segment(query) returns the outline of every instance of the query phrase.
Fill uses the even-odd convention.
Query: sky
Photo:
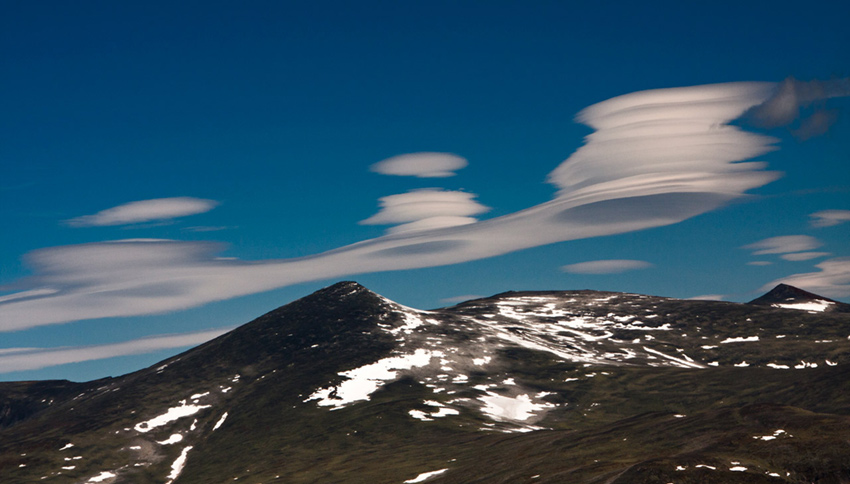
[[[592,289],[745,303],[782,281],[841,301],[850,301],[850,34],[847,2],[558,2],[450,1],[408,2],[43,1],[0,4],[0,380],[65,379],[80,381],[119,375],[146,367],[336,281],[351,280],[406,306],[429,309],[510,290]]]

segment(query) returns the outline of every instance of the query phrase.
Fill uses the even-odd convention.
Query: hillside
[[[680,300],[644,295],[593,291],[509,292],[427,312],[406,308],[351,282],[343,281],[278,309],[213,340],[134,374],[83,383],[61,381],[0,383],[0,473],[3,483],[213,483],[218,482],[279,483],[460,483],[593,483],[850,482],[850,313],[780,308],[773,305]]]

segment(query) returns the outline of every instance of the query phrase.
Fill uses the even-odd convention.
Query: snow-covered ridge
[[[707,319],[708,333],[698,326],[678,324],[667,298],[630,294],[578,291],[559,293],[508,293],[490,298],[479,299],[441,310],[424,311],[404,306],[379,296],[385,311],[376,322],[377,327],[394,338],[396,347],[391,354],[369,364],[339,372],[342,381],[318,388],[303,401],[337,410],[358,402],[367,401],[377,389],[404,376],[412,376],[436,395],[407,411],[412,419],[429,422],[457,417],[465,407],[491,419],[493,428],[503,431],[530,431],[550,410],[566,403],[555,404],[521,383],[497,374],[505,363],[500,361],[502,352],[517,347],[549,354],[558,359],[582,364],[586,367],[613,366],[675,367],[698,370],[721,366],[742,368],[760,366],[776,369],[818,368],[818,364],[809,359],[798,364],[792,361],[754,362],[745,352],[767,338],[775,342],[780,336],[762,334],[759,325],[748,318],[730,326],[737,333],[748,331],[743,337],[713,332]],[[599,370],[564,376],[563,382],[587,380],[597,375]],[[463,398],[452,396],[465,391]],[[725,353],[736,356],[723,359]]]

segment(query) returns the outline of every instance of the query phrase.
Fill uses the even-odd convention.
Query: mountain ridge
[[[127,375],[88,382],[19,382],[0,385],[0,469],[5,482],[201,483],[218,482],[403,482],[435,470],[427,482],[703,482],[842,482],[850,477],[850,444],[841,436],[850,431],[850,319],[846,314],[596,291],[511,291],[425,312],[402,306],[351,281],[343,281],[274,310],[226,334],[145,369]]]

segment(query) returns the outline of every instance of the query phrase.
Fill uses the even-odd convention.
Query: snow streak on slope
[[[772,305],[773,307],[791,309],[803,310],[813,312],[823,312],[835,303],[822,300],[817,300],[803,303],[777,303]]]
[[[334,410],[355,402],[369,399],[371,394],[386,383],[397,379],[402,370],[408,370],[415,367],[428,365],[432,358],[439,357],[441,353],[418,348],[414,353],[410,354],[385,358],[371,364],[339,373],[339,375],[347,379],[336,385],[320,389],[314,392],[305,402],[316,400],[319,406],[332,406]]]

